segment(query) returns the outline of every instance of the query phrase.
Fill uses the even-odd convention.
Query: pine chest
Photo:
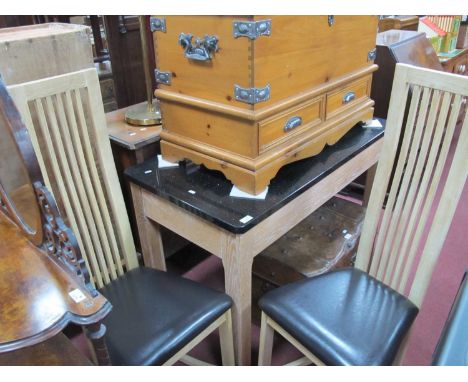
[[[152,16],[150,20],[155,50],[157,89],[154,94],[160,100],[163,119],[163,130],[161,134],[161,149],[163,157],[170,161],[189,159],[208,168],[220,171],[240,189],[253,194],[261,193],[283,165],[318,154],[326,144],[333,144],[358,122],[373,118],[373,101],[369,98],[372,73],[378,67],[373,63],[378,19],[373,16]]]

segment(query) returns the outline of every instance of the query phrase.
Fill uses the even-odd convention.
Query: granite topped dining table
[[[249,365],[251,361],[251,290],[253,258],[299,223],[365,171],[374,169],[381,150],[385,121],[379,120],[382,127],[360,124],[351,129],[342,139],[332,146],[327,146],[319,155],[284,166],[270,184],[265,199],[255,199],[230,196],[233,185],[222,174],[188,162],[182,162],[176,167],[160,167],[157,156],[125,170],[125,175],[130,182],[145,266],[166,270],[164,252],[160,232],[160,225],[165,227],[222,259],[225,275],[225,291],[233,298],[233,325],[237,365]]]

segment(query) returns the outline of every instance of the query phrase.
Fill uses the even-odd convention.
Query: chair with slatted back
[[[234,364],[230,308],[232,303],[229,296],[180,277],[153,269],[138,266],[138,260],[122,195],[108,137],[97,72],[93,68],[12,86],[8,88],[28,129],[47,186],[51,189],[75,234],[80,248],[95,285],[112,302],[113,310],[106,319],[108,347],[112,363],[129,365],[144,364],[173,364],[183,357],[188,362],[194,362],[186,353],[211,332],[219,327],[223,364]]]
[[[460,112],[466,112],[466,101],[468,94],[468,78],[433,70],[398,64],[396,68],[383,148],[378,165],[359,245],[355,268],[346,268],[282,287],[267,294],[259,301],[262,312],[259,365],[271,364],[273,333],[277,331],[299,349],[306,356],[293,364],[346,365],[387,365],[401,363],[411,327],[422,303],[434,268],[445,239],[468,174],[468,119],[465,115],[462,125],[456,125]],[[408,100],[409,110],[404,131],[402,127]],[[391,178],[394,162],[397,167]],[[391,187],[387,196],[387,187],[390,182]]]

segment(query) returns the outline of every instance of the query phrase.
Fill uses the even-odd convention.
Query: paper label
[[[268,192],[268,187],[261,193],[257,195],[253,195],[246,192],[242,191],[235,186],[233,186],[231,190],[230,195],[232,197],[236,197],[250,199],[254,199],[263,200],[265,199]]]
[[[163,168],[178,167],[178,163],[174,163],[164,160],[161,155],[158,155],[158,168]]]
[[[240,222],[245,224],[246,223],[253,219],[253,217],[249,215],[244,216],[242,219],[239,220]]]
[[[365,126],[368,127],[380,127],[381,129],[382,125],[379,120],[375,119],[371,119],[373,120],[367,121]]]
[[[81,290],[77,289],[72,290],[74,291],[69,292],[69,296],[72,298],[75,303],[78,303],[86,299],[86,297]]]

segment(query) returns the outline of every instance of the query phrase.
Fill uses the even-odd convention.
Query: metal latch
[[[219,51],[218,44],[218,38],[215,36],[211,36],[205,35],[204,39],[196,38],[194,43],[192,42],[193,36],[192,34],[181,33],[179,36],[179,44],[184,48],[185,56],[186,58],[197,61],[208,61],[212,59],[212,53]]]
[[[334,25],[334,16],[332,15],[328,15],[328,24],[330,27]]]
[[[154,74],[155,72],[155,77],[156,83],[164,84],[167,85],[171,85],[172,72],[166,72],[160,71],[157,69],[155,69]]]
[[[376,55],[377,51],[376,48],[375,48],[370,51],[369,50],[368,57],[368,61],[373,61],[376,59]]]
[[[233,21],[233,35],[235,38],[242,37],[247,37],[250,39],[255,39],[260,36],[271,36],[271,27],[272,23],[271,18],[267,20],[262,20],[249,22],[243,21]]]
[[[166,33],[166,25],[165,18],[162,18],[150,17],[150,28],[151,32],[160,31]]]
[[[270,98],[270,90],[271,88],[269,84],[265,87],[261,88],[245,88],[235,85],[234,88],[235,99],[241,102],[251,104],[255,104],[259,102],[266,101]]]

